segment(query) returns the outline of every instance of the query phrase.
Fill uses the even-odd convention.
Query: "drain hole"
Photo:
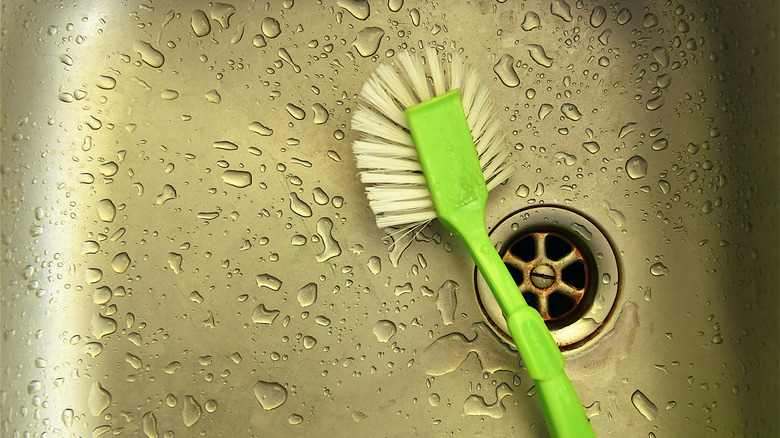
[[[561,275],[562,280],[573,287],[577,289],[583,289],[586,284],[586,274],[585,265],[580,261],[576,261],[576,262],[562,270]]]
[[[545,248],[547,257],[551,260],[555,261],[559,260],[568,254],[572,252],[572,247],[569,243],[562,239],[552,234],[547,234],[545,241]]]
[[[556,292],[548,295],[548,310],[551,318],[558,318],[568,313],[574,308],[575,304],[574,300],[568,296],[561,293]]]
[[[507,263],[505,263],[506,266],[508,270],[516,284],[520,285],[521,284],[525,281],[523,272],[522,271]]]
[[[538,296],[532,293],[524,293],[522,294],[527,304],[538,311],[539,310],[538,301]]]
[[[535,243],[532,237],[528,235],[528,237],[521,239],[508,250],[517,257],[526,262],[529,262],[535,259],[536,254]]]

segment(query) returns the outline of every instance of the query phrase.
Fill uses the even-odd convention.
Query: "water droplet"
[[[404,1],[405,0],[388,0],[388,7],[391,12],[397,12],[403,7]]]
[[[211,413],[215,412],[218,408],[218,404],[216,400],[210,399],[205,402],[204,407],[205,411],[209,413]]]
[[[256,34],[253,38],[252,43],[255,47],[260,48],[267,46],[267,42],[262,34]]]
[[[577,121],[583,116],[578,109],[574,104],[570,103],[564,103],[561,108],[561,112],[563,113],[565,117],[573,121]]]
[[[306,117],[305,111],[301,108],[297,106],[290,103],[288,103],[285,108],[290,115],[297,120],[302,120]]]
[[[61,54],[58,59],[64,64],[70,66],[72,66],[74,62],[71,56],[70,56],[66,54]]]
[[[336,4],[341,7],[345,9],[356,18],[360,20],[366,20],[370,14],[370,7],[368,1],[364,0],[337,0]]]
[[[294,71],[294,72],[299,73],[301,72],[301,67],[296,64],[295,63],[289,53],[285,48],[281,48],[277,50],[277,54],[281,59],[289,64],[290,64]]]
[[[129,256],[125,251],[116,255],[111,262],[111,266],[114,272],[122,274],[122,273],[126,272],[129,267],[131,263],[131,260]]]
[[[161,98],[169,101],[174,100],[179,97],[179,92],[175,90],[171,89],[166,89],[161,92]]]
[[[266,309],[264,305],[261,302],[254,310],[251,318],[254,323],[263,324],[272,324],[280,313],[280,310],[272,310]]]
[[[603,56],[599,58],[598,63],[601,67],[607,67],[610,65],[610,61],[608,57],[604,56]]]
[[[605,46],[609,44],[609,39],[612,33],[612,29],[606,29],[599,35],[598,40],[601,44]]]
[[[584,142],[582,145],[585,150],[592,154],[596,154],[600,150],[600,146],[597,142],[593,141],[589,141],[591,142]]]
[[[37,380],[33,380],[28,383],[27,390],[28,395],[31,395],[39,391],[43,388],[43,386],[41,382]]]
[[[527,185],[523,184],[521,184],[517,189],[515,193],[516,193],[516,195],[522,198],[523,198],[527,197],[530,193],[530,189]]]
[[[164,367],[164,372],[171,375],[176,373],[181,367],[181,363],[177,361],[173,361]],[[175,402],[174,405],[175,407]]]
[[[218,93],[216,89],[209,90],[204,96],[209,103],[220,104],[222,99],[220,94]]]
[[[600,27],[605,21],[607,17],[607,12],[605,8],[601,6],[596,6],[592,11],[590,18],[590,25],[596,28]]]
[[[410,17],[414,26],[419,26],[420,22],[420,18],[421,18],[419,10],[416,8],[414,8],[410,10]]]
[[[183,258],[179,253],[168,252],[168,263],[171,268],[176,275],[182,272],[182,266]]]
[[[170,200],[175,199],[177,195],[176,191],[174,187],[168,184],[163,186],[161,194],[157,196],[156,201],[157,205],[162,205],[166,202]]]
[[[249,130],[258,134],[262,136],[268,136],[272,135],[274,131],[270,128],[265,126],[259,122],[256,121],[249,124]]]
[[[647,171],[648,165],[646,160],[640,156],[636,155],[627,160],[625,167],[627,173],[630,178],[635,180],[642,178],[647,175]]]
[[[657,416],[658,412],[656,405],[649,400],[640,390],[636,390],[631,397],[631,401],[634,406],[640,414],[644,416],[648,421],[654,421]]]
[[[190,427],[194,425],[198,422],[202,415],[202,409],[199,403],[190,395],[186,395],[184,404],[183,409],[183,420],[186,427]]]
[[[441,399],[439,395],[435,393],[431,393],[428,397],[429,404],[434,407],[438,406],[440,403]]]
[[[103,350],[103,345],[98,342],[90,342],[85,345],[83,349],[84,353],[94,358],[98,356]]]
[[[617,23],[620,25],[624,25],[628,23],[631,19],[632,15],[629,9],[625,8],[623,8],[618,12],[617,17]]]
[[[250,172],[246,171],[231,170],[227,170],[223,172],[222,177],[223,182],[231,186],[239,188],[244,188],[252,184],[252,176]]]
[[[548,57],[544,49],[541,45],[533,44],[527,46],[527,49],[532,59],[538,64],[544,67],[548,68],[552,66],[553,60],[552,58]]]
[[[311,207],[305,202],[299,198],[295,192],[290,192],[289,196],[290,200],[290,207],[293,212],[298,215],[302,217],[312,217],[312,212]]]
[[[553,106],[545,103],[541,105],[539,109],[538,116],[540,120],[544,120],[552,111],[553,110]]]
[[[378,341],[383,343],[387,342],[396,334],[397,330],[396,325],[392,322],[388,320],[379,320],[375,325],[373,329],[373,333]]]
[[[163,64],[165,59],[162,53],[157,50],[149,43],[139,40],[134,42],[133,47],[136,52],[140,55],[143,62],[154,68],[160,68]]]
[[[403,285],[399,285],[395,286],[394,291],[395,296],[399,296],[407,293],[411,293],[413,290],[411,283],[408,282]]]
[[[540,17],[534,12],[530,11],[525,14],[521,27],[525,31],[530,31],[536,28],[541,28]]]
[[[660,94],[654,98],[647,101],[646,104],[646,108],[651,111],[654,111],[658,109],[664,105],[665,101],[665,100],[662,94]]]
[[[618,138],[621,139],[625,137],[629,134],[635,131],[636,127],[637,124],[633,122],[630,122],[625,125],[621,127],[620,132],[619,130]]]
[[[569,4],[564,0],[552,0],[551,5],[551,13],[556,16],[560,17],[562,19],[567,22],[571,22],[573,18],[571,14],[571,9]]]
[[[341,249],[338,243],[332,235],[333,223],[328,217],[322,217],[317,222],[316,227],[316,231],[319,236],[321,241],[324,246],[323,250],[320,254],[316,255],[316,260],[319,262],[324,262],[341,254]]]
[[[590,405],[585,407],[585,411],[588,418],[592,418],[600,415],[601,413],[601,405],[600,401],[595,401]]]
[[[314,283],[309,283],[300,289],[297,295],[297,299],[301,307],[307,307],[312,305],[316,302],[317,298],[317,285]]]
[[[381,260],[380,258],[376,256],[372,256],[367,262],[367,266],[369,270],[373,275],[378,275],[381,271]]]
[[[316,204],[321,205],[326,205],[329,201],[329,197],[323,189],[319,187],[315,187],[312,191],[313,199]]]
[[[593,236],[591,231],[585,226],[581,224],[575,222],[570,225],[571,229],[576,232],[587,241],[591,241]]]
[[[669,269],[664,265],[660,262],[656,262],[650,267],[650,271],[653,276],[664,276],[668,275],[669,271]]]
[[[117,324],[115,320],[109,317],[101,315],[101,314],[97,312],[93,314],[91,320],[92,332],[94,336],[98,339],[113,333],[117,331]]]
[[[271,17],[265,17],[261,23],[261,31],[264,36],[272,39],[278,36],[281,32],[280,26],[279,22],[275,19]]]
[[[492,404],[488,404],[483,397],[475,394],[470,395],[464,402],[463,410],[463,414],[469,416],[485,416],[496,419],[502,418],[506,413],[506,409],[503,403],[503,399],[514,392],[507,383],[503,382],[496,388],[496,401]]]
[[[647,28],[651,28],[657,26],[658,24],[658,18],[655,14],[651,13],[647,13],[643,18],[643,27]]]
[[[67,427],[71,427],[73,423],[74,416],[74,412],[73,410],[68,408],[69,409],[64,409],[61,415],[61,417],[63,424]]]
[[[384,30],[378,27],[367,27],[358,32],[354,41],[353,40],[353,45],[362,57],[369,57],[375,54],[377,51],[384,35]]]
[[[226,150],[237,150],[239,146],[232,142],[228,141],[216,141],[212,144],[215,149]]]
[[[496,74],[503,84],[509,87],[517,87],[520,83],[519,77],[514,69],[514,58],[508,54],[504,54],[494,66],[493,69]]]
[[[291,244],[294,246],[302,246],[306,244],[307,240],[306,236],[300,235],[301,234],[297,234],[291,237]]]
[[[142,426],[143,432],[147,438],[159,438],[156,415],[150,411],[144,414],[142,418]]]
[[[608,217],[612,220],[616,227],[621,227],[625,222],[625,215],[621,212],[619,210],[613,209],[607,203],[607,213]]]
[[[652,143],[652,148],[654,151],[658,151],[665,150],[668,146],[668,140],[665,138],[661,138],[656,140]]]
[[[254,395],[258,401],[265,410],[272,410],[281,406],[286,402],[288,394],[286,388],[277,382],[272,382],[258,381],[253,388]]]
[[[457,297],[456,292],[459,287],[457,283],[451,280],[447,280],[438,290],[438,296],[436,299],[436,305],[438,310],[445,325],[453,324],[457,305]]]
[[[663,194],[667,194],[671,191],[671,186],[669,182],[665,180],[659,180],[658,184]]]
[[[662,67],[668,67],[670,61],[670,57],[669,53],[666,48],[658,46],[652,49],[652,53],[656,61]]]
[[[307,335],[303,337],[302,342],[304,349],[309,350],[316,346],[317,342],[316,338]]]
[[[291,425],[297,425],[302,423],[303,422],[303,418],[301,415],[297,414],[292,414],[288,416],[288,423]]]
[[[313,120],[314,124],[319,125],[325,124],[329,118],[329,114],[326,108],[320,103],[315,103],[312,108],[314,115]]]
[[[116,81],[113,77],[102,75],[97,78],[96,83],[96,87],[107,90],[113,89],[116,85]]]
[[[281,287],[282,281],[276,277],[266,273],[267,274],[260,274],[256,276],[256,283],[258,287],[265,287],[269,289],[274,291],[278,291]]]
[[[197,9],[192,12],[191,17],[190,23],[193,31],[197,37],[203,37],[209,34],[211,30],[211,25],[209,19],[204,11]]]
[[[116,214],[116,208],[112,201],[108,199],[103,199],[97,203],[97,210],[98,216],[102,222],[113,222]]]
[[[210,13],[211,18],[215,20],[220,24],[223,29],[227,29],[229,27],[229,23],[230,17],[234,14],[236,10],[234,6],[230,4],[222,3],[214,3],[211,8]]]
[[[110,393],[98,382],[94,382],[90,388],[87,401],[90,412],[95,416],[99,416],[110,406],[112,398]]]

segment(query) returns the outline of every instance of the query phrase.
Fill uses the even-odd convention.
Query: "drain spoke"
[[[573,250],[556,263],[561,270],[567,267],[578,260],[582,260],[580,253],[575,249],[571,249]]]
[[[556,286],[556,292],[567,296],[573,299],[578,302],[584,294],[584,289],[578,289],[566,283],[562,282]]]
[[[532,235],[535,243],[535,260],[547,260],[545,246],[545,239],[548,233],[535,233]]]

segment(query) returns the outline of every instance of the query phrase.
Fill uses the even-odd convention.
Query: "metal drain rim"
[[[557,327],[548,323],[552,336],[563,351],[576,351],[598,337],[614,313],[618,299],[622,280],[621,269],[614,246],[602,228],[598,226],[594,220],[582,213],[564,206],[546,204],[526,208],[513,212],[498,222],[489,232],[491,239],[501,254],[509,245],[517,241],[520,233],[528,234],[534,231],[552,230],[559,234],[573,238],[582,249],[588,248],[591,259],[590,287],[592,291],[588,299],[589,303],[576,320],[565,326]],[[474,273],[474,285],[476,297],[486,322],[496,334],[508,344],[514,346],[501,310],[483,278],[475,266]],[[609,277],[609,281],[601,280]]]

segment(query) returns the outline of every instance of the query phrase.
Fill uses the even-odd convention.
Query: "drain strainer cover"
[[[558,345],[563,349],[574,349],[595,338],[611,314],[619,292],[620,277],[619,266],[612,246],[606,236],[596,224],[585,216],[568,209],[559,207],[542,206],[521,210],[505,218],[491,231],[490,235],[526,302],[540,312]],[[512,343],[503,314],[482,276],[475,269],[475,281],[478,300],[492,329],[507,342]]]

